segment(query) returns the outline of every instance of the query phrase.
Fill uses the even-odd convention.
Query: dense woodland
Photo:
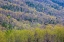
[[[64,1],[62,0],[58,1],[60,0],[0,0],[0,42],[64,42]]]
[[[26,29],[20,30],[16,30],[12,29],[14,30],[10,30],[2,31],[0,29],[0,42],[64,42],[64,26],[56,25],[54,26],[48,25],[44,28],[38,28]]]

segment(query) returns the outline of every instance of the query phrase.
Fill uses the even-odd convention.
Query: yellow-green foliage
[[[54,25],[56,26],[48,25],[47,24],[46,28],[42,29],[43,28],[35,28],[28,30],[29,29],[17,30],[10,30],[4,31],[0,31],[0,42],[64,42],[64,27],[60,25]]]
[[[0,42],[6,42],[5,35],[5,33],[1,31],[0,32]]]
[[[34,34],[35,32],[34,36],[35,34],[34,38],[35,36],[35,42],[43,42],[44,38],[44,37],[46,33],[44,29],[43,30],[38,28],[36,28]]]
[[[60,25],[56,25],[54,29],[54,30],[56,37],[57,42],[64,42],[64,27]]]

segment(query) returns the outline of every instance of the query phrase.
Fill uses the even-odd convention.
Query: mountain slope
[[[15,27],[13,28],[18,27],[16,29],[20,28],[19,29],[25,28],[31,28],[37,26],[37,27],[41,27],[43,23],[44,25],[51,24],[55,24],[64,23],[63,20],[64,22],[64,13],[63,15],[64,11],[63,12],[64,8],[64,7],[61,6],[54,2],[51,1],[53,0],[31,0],[33,1],[29,0],[0,0],[0,24],[5,27],[11,28]],[[3,25],[4,24],[6,25]],[[8,25],[10,26],[7,26]],[[27,26],[28,26],[29,27],[27,27]]]

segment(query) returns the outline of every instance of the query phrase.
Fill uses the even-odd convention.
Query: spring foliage
[[[47,25],[45,29],[39,28],[30,29],[29,31],[29,29],[17,30],[8,30],[4,31],[0,30],[0,42],[64,42],[64,27],[59,25],[54,26],[54,27],[49,25],[48,26]]]

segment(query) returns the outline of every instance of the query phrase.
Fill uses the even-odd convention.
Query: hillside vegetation
[[[0,0],[0,25],[1,25],[5,27],[5,29],[8,28],[20,29],[27,28],[28,25],[28,28],[32,28],[39,27],[39,28],[43,26],[43,25],[54,24],[54,25],[59,24],[64,24],[64,21],[63,23],[64,19],[64,13],[63,15],[64,11],[63,12],[64,8],[63,7],[58,5],[54,3],[50,0],[45,0],[47,1],[44,0],[40,2],[39,0],[31,0],[33,1],[29,0]],[[57,8],[58,8],[58,9],[57,10]],[[3,24],[4,24],[5,25],[3,25]],[[8,27],[8,25],[9,25],[9,26]],[[38,27],[38,25],[39,25],[39,26]]]
[[[38,28],[30,29],[16,30],[10,30],[4,31],[0,31],[0,42],[64,42],[64,26],[56,25],[55,26],[47,25],[45,29],[43,28],[44,29],[40,28],[42,29]]]
[[[0,42],[64,42],[64,1],[62,0],[0,0]]]

